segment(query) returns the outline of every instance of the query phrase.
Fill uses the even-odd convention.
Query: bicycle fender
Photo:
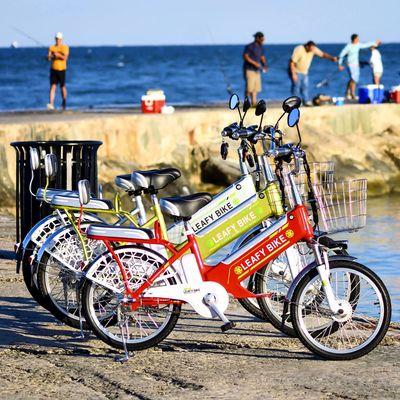
[[[52,219],[59,219],[58,215],[51,214],[37,222],[28,232],[22,242],[21,248],[25,251],[35,232],[42,229],[42,226]]]
[[[69,225],[65,226],[62,226],[55,231],[45,240],[36,256],[35,260],[35,264],[40,265],[43,256],[47,251],[48,253],[48,248],[55,242],[57,241],[60,236],[64,235],[65,231],[66,232],[72,231],[75,232],[75,230],[73,226]],[[88,226],[91,222],[81,223],[81,228]]]
[[[311,263],[302,270],[300,272],[295,278],[291,284],[288,291],[285,301],[286,303],[290,302],[293,296],[294,291],[301,279],[309,272],[314,269],[318,266],[316,262],[317,261],[314,261]],[[357,258],[349,255],[331,255],[333,256],[329,256],[329,261],[341,260],[344,261],[353,261]]]
[[[54,219],[59,217],[53,214],[52,214],[47,216],[39,221],[31,228],[23,239],[18,246],[18,249],[16,253],[16,257],[17,261],[16,266],[16,273],[20,273],[21,266],[24,259],[26,250],[34,235],[38,232],[42,230],[42,226],[48,223],[49,220]]]

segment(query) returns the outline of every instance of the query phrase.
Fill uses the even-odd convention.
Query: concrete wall
[[[9,206],[13,204],[12,193],[15,181],[15,159],[14,150],[9,146],[10,142],[19,140],[94,139],[104,141],[99,153],[100,165],[100,181],[105,182],[111,181],[116,173],[129,172],[135,167],[144,168],[162,163],[177,165],[190,175],[192,182],[199,183],[199,162],[213,155],[217,155],[221,141],[220,132],[223,127],[237,119],[237,114],[233,111],[221,108],[207,109],[197,109],[179,110],[171,115],[161,115],[86,113],[72,112],[60,114],[28,114],[0,116],[0,164],[2,172],[0,180],[0,205]],[[399,190],[400,176],[400,106],[393,104],[385,105],[354,105],[339,107],[332,106],[302,109],[301,126],[304,146],[309,150],[310,158],[316,160],[334,159],[337,163],[337,173],[342,176],[369,177],[370,193],[381,194]],[[275,122],[280,113],[280,109],[275,108],[268,110],[264,120],[265,124]],[[293,139],[294,130],[288,130],[284,119],[281,128],[288,132],[287,140]],[[249,115],[246,123],[257,122],[255,117]],[[236,155],[231,144],[231,157]]]

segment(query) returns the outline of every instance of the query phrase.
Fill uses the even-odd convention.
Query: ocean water
[[[243,45],[225,46],[171,46],[137,47],[71,47],[67,79],[69,95],[68,105],[73,108],[79,108],[138,105],[142,94],[149,88],[159,88],[164,90],[169,104],[204,104],[224,102],[228,98],[227,87],[242,95],[244,88],[242,69],[242,57]],[[11,49],[1,48],[0,53],[0,110],[43,109],[48,101],[49,73],[49,64],[46,59],[47,48],[27,48]],[[263,90],[260,97],[268,99],[283,99],[290,94],[290,84],[287,73],[287,67],[294,45],[267,45],[265,49],[270,68],[269,72],[263,75]],[[310,72],[310,91],[312,95],[322,93],[334,96],[343,95],[347,78],[347,72],[337,72],[336,64],[315,57]],[[386,44],[381,47],[384,69],[383,83],[388,88],[400,83],[400,44]],[[322,50],[334,55],[338,54],[343,46],[339,44],[320,45]],[[368,66],[361,69],[361,84],[371,83],[371,71]],[[319,89],[315,88],[316,84],[327,77],[330,85]],[[362,50],[360,59],[365,61],[369,60],[369,50]]]
[[[400,323],[400,196],[387,196],[389,197],[372,198],[368,199],[367,208],[367,223],[366,227],[355,233],[344,235],[339,233],[336,238],[344,238],[349,240],[349,250],[350,254],[356,256],[359,262],[374,270],[384,282],[388,289],[392,302],[392,320]]]

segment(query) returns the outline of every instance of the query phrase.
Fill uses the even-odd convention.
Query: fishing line
[[[224,79],[226,87],[226,89],[229,95],[233,95],[233,89],[224,66],[221,61],[223,58],[226,62],[226,58],[223,53],[217,46],[213,35],[208,25],[206,25],[206,28],[210,36],[213,45],[217,54],[218,64]]]
[[[42,47],[46,48],[49,46],[47,46],[43,43],[33,37],[20,29],[16,27],[12,26],[10,26],[10,28],[24,36],[34,42],[39,46]]]

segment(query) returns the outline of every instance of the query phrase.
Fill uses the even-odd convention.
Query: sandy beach
[[[15,275],[15,261],[0,260],[0,281],[1,285],[0,308],[0,399],[52,399],[56,398],[105,399],[196,399],[201,398],[240,399],[391,399],[400,398],[400,385],[398,378],[400,371],[400,329],[393,327],[379,347],[367,356],[350,362],[335,362],[318,359],[306,350],[297,340],[283,336],[269,324],[257,321],[235,303],[231,305],[228,316],[237,323],[237,328],[223,335],[220,331],[218,321],[203,320],[186,309],[173,334],[158,347],[133,354],[130,361],[122,365],[114,361],[117,352],[95,339],[93,335],[83,340],[75,337],[76,331],[56,323],[54,317],[36,304],[29,296],[20,275]],[[0,216],[0,248],[11,251],[14,241],[14,218],[6,216]]]

